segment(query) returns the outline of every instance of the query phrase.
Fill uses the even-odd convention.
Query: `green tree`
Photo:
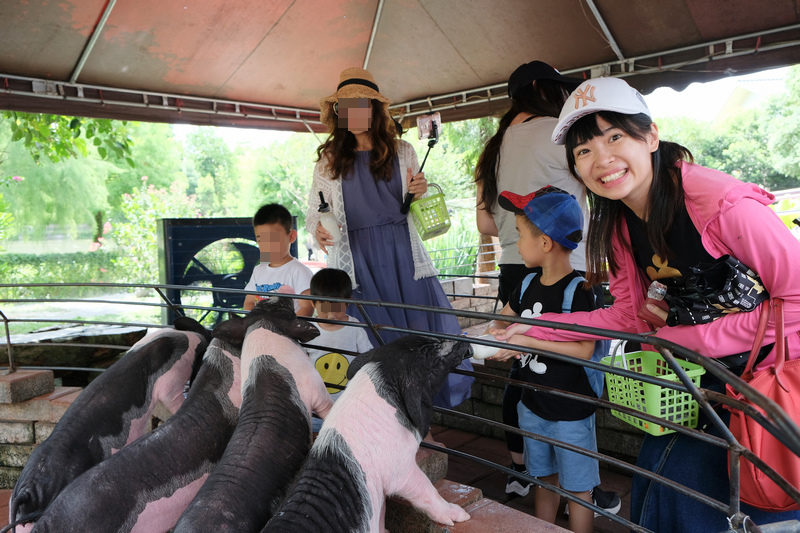
[[[426,178],[442,187],[449,201],[459,199],[472,201],[470,208],[474,208],[475,191],[474,178],[475,165],[486,143],[496,130],[497,119],[490,117],[443,124],[438,143],[431,150],[424,168]],[[418,140],[416,127],[403,136],[414,145],[421,163],[428,149],[428,140]]]
[[[168,188],[176,181],[180,182],[185,189],[189,183],[181,168],[183,146],[175,137],[169,124],[139,122],[133,122],[128,125],[129,135],[135,141],[130,151],[130,158],[135,161],[136,166],[131,168],[118,159],[113,160],[118,170],[110,174],[106,184],[109,205],[116,210],[121,206],[124,194],[139,188],[142,176],[147,176],[147,183],[158,188]]]
[[[1,115],[10,126],[12,133],[12,141],[21,141],[37,164],[44,157],[53,163],[80,156],[87,157],[92,146],[101,159],[118,158],[125,158],[130,167],[135,165],[129,155],[133,143],[127,132],[126,123],[107,119],[80,118],[60,115],[35,114],[13,111],[2,111]]]
[[[307,206],[308,192],[310,188],[318,143],[313,134],[299,133],[290,136],[284,141],[274,143],[267,147],[252,151],[243,157],[240,164],[242,176],[242,194],[239,202],[247,207],[246,216],[251,216],[258,207],[266,203],[278,203],[284,206],[294,215],[298,215],[298,228],[304,228]]]
[[[483,117],[475,119],[449,123],[443,127],[443,132],[448,144],[453,145],[461,156],[460,166],[463,173],[473,179],[477,162],[488,140],[496,133],[499,120],[494,117]]]
[[[4,199],[2,190],[0,190],[0,244],[5,239],[8,232],[12,225],[14,218],[10,211],[10,203]],[[0,183],[9,188],[12,184],[16,184],[24,180],[24,178],[20,176],[13,176],[9,178],[0,178]],[[0,252],[4,249],[0,246]]]
[[[211,214],[228,214],[230,209],[229,200],[237,197],[236,190],[236,168],[234,154],[222,138],[212,127],[200,127],[188,134],[185,144],[185,156],[189,164],[185,166],[189,184],[189,192],[197,194],[198,202],[202,210]]]
[[[760,125],[767,139],[767,147],[773,163],[778,170],[789,176],[800,177],[800,66],[795,66],[790,69],[785,82],[786,86],[786,94],[775,96],[770,99],[762,116]],[[792,186],[797,187],[800,183]]]
[[[755,183],[771,190],[778,190],[800,186],[799,173],[787,174],[784,170],[792,170],[788,168],[783,169],[777,164],[769,147],[768,137],[770,133],[770,128],[761,118],[761,112],[756,110],[745,110],[724,123],[720,125],[730,142],[723,152],[724,162],[720,169],[748,182]]]
[[[173,183],[169,189],[161,189],[147,183],[146,179],[141,182],[140,187],[132,192],[123,194],[122,212],[125,218],[124,222],[115,224],[110,235],[119,253],[113,262],[120,270],[120,282],[131,283],[156,283],[158,279],[157,218],[197,218],[203,216],[197,207],[196,196],[188,195],[180,183]]]
[[[112,161],[130,169],[134,164],[130,154],[134,143],[128,134],[127,123],[105,119],[78,118],[66,116],[5,111],[1,113],[0,156],[0,175],[15,174],[29,178],[24,185],[11,194],[12,205],[17,217],[17,228],[23,224],[35,227],[40,234],[46,223],[64,224],[72,233],[80,223],[95,223],[98,227],[96,238],[102,235],[103,211],[107,208],[104,183],[99,183],[98,178],[106,179],[114,168]],[[89,157],[102,159],[94,164],[87,163]]]
[[[17,234],[26,226],[34,228],[34,236],[41,237],[47,224],[63,225],[73,237],[80,224],[94,224],[95,213],[107,209],[105,182],[109,174],[115,167],[107,162],[84,158],[72,158],[55,162],[43,158],[37,164],[22,143],[10,143],[6,149],[6,159],[2,164],[3,171],[26,178],[6,192],[15,219],[13,227]]]
[[[686,117],[658,120],[660,138],[681,144],[689,148],[698,164],[725,172],[745,181],[752,182],[772,190],[777,190],[800,186],[800,181],[777,168],[768,143],[768,131],[763,120],[759,118],[762,113],[759,109],[743,111],[723,122],[711,124]]]

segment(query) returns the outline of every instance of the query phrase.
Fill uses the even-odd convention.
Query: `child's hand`
[[[512,358],[521,359],[521,352],[515,350],[509,349],[500,349],[496,354],[486,359],[488,360],[499,361],[504,361],[508,360]]]
[[[532,326],[524,324],[513,324],[504,330],[497,330],[497,332],[491,332],[498,340],[507,341],[514,335],[522,335],[529,330]]]
[[[508,349],[502,349],[492,357],[488,358],[489,359],[500,361],[505,361],[512,358],[520,359],[522,352],[516,349],[510,348]],[[531,343],[531,338],[526,336],[517,334],[512,336],[508,341],[509,344],[513,344],[525,346]]]
[[[315,237],[319,245],[323,252],[327,254],[328,252],[326,247],[335,243],[332,239],[332,235],[319,223],[318,224],[315,231]]]
[[[495,336],[495,339],[498,340],[498,335],[505,334],[507,326],[502,326],[495,325],[490,323],[489,327],[487,329],[484,334],[489,334]],[[507,340],[506,338],[502,340]]]
[[[424,172],[421,172],[413,176],[411,168],[407,168],[407,180],[408,192],[414,195],[415,199],[422,197],[427,191],[427,181],[424,176]]]

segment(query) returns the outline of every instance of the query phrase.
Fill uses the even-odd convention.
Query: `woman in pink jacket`
[[[800,244],[768,205],[775,199],[769,192],[720,172],[693,164],[690,152],[682,146],[660,140],[658,130],[641,95],[620,78],[601,78],[584,81],[568,98],[552,136],[555,144],[565,144],[568,167],[587,188],[591,211],[587,242],[587,276],[590,282],[599,282],[607,273],[613,306],[590,312],[541,315],[540,319],[631,332],[651,332],[657,329],[657,336],[677,343],[733,367],[751,350],[760,312],[741,312],[729,314],[708,323],[657,328],[659,320],[646,321],[637,316],[645,304],[647,288],[653,280],[668,278],[675,282],[695,267],[728,254],[756,271],[770,296],[785,299],[785,326],[792,358],[800,354]],[[677,433],[661,437],[646,436],[637,464],[724,502],[729,498],[726,451]],[[634,476],[630,519],[648,528],[661,531],[725,531],[728,526],[725,514],[654,482]],[[499,339],[520,333],[547,341],[573,341],[592,337],[581,333],[518,324],[510,327]],[[744,505],[742,510],[760,524],[800,518],[800,513],[769,513]],[[774,359],[774,329],[767,330],[760,366],[769,365]],[[646,306],[652,315],[666,321],[668,313],[653,305]],[[702,384],[714,389],[720,382]]]

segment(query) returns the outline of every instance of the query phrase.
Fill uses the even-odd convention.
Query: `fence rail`
[[[601,409],[612,409],[628,413],[727,450],[729,454],[731,488],[729,501],[719,501],[644,469],[604,454],[587,450],[474,415],[435,407],[437,412],[467,419],[584,454],[633,475],[637,475],[665,485],[730,516],[731,530],[744,531],[746,517],[741,511],[739,499],[739,459],[743,457],[761,469],[799,504],[800,493],[749,450],[738,442],[713,408],[712,403],[721,403],[737,409],[743,409],[800,458],[800,429],[777,405],[714,361],[676,344],[651,335],[617,332],[584,326],[554,323],[536,319],[517,317],[516,322],[585,333],[601,337],[653,345],[679,379],[678,383],[545,350],[538,350],[540,354],[553,359],[596,369],[691,394],[723,437],[719,438],[679,424],[601,399],[565,393],[561,391],[484,373],[455,369],[456,373],[471,376],[480,381],[508,384],[557,396],[565,396],[589,403]],[[69,303],[74,302],[167,308],[182,316],[187,310],[221,313],[239,312],[239,309],[175,304],[164,295],[170,289],[210,292],[257,294],[249,291],[190,286],[109,283],[105,284],[78,283],[70,284],[32,283],[24,287],[71,286],[99,286],[108,289],[149,290],[158,296],[159,301],[147,303],[96,299],[85,300],[36,298],[32,299],[0,300],[0,317],[4,323],[9,373],[16,370],[13,349],[30,343],[12,344],[10,325],[17,322],[100,324],[154,328],[169,327],[165,324],[99,320],[75,320],[43,317],[14,318],[14,310],[22,303]],[[495,314],[386,302],[325,297],[326,301],[354,304],[365,318],[364,324],[312,318],[308,320],[370,329],[382,345],[381,332],[388,331],[475,343],[502,348],[516,348],[524,352],[530,348],[493,341],[439,333],[426,332],[374,323],[369,319],[369,308],[373,306],[410,309],[489,320],[507,318]],[[500,472],[511,474],[558,493],[575,504],[586,506],[633,531],[644,532],[649,530],[579,499],[566,491],[482,458],[424,443],[428,447],[489,466]],[[676,357],[695,363],[722,382],[740,391],[764,413],[722,394],[696,387],[683,369],[676,361]],[[763,531],[782,533],[800,530],[800,523],[793,521],[765,527]],[[95,347],[124,350],[128,346],[73,343],[63,343],[64,346]],[[49,366],[45,367],[23,367],[90,372],[103,371],[94,368]],[[284,294],[267,293],[278,298],[291,297]],[[311,296],[291,295],[300,299],[311,299]],[[468,277],[481,278],[493,276],[474,275]],[[0,288],[11,287],[7,284],[0,284]]]

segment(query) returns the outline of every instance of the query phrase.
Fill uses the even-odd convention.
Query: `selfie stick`
[[[437,142],[438,138],[437,123],[432,120],[431,126],[432,130],[428,142],[428,148],[419,169],[418,173],[421,172],[424,167],[426,161],[431,149]],[[403,204],[401,208],[401,214],[407,214],[414,197],[413,193],[407,192],[404,198]],[[411,181],[413,182],[413,177]]]

